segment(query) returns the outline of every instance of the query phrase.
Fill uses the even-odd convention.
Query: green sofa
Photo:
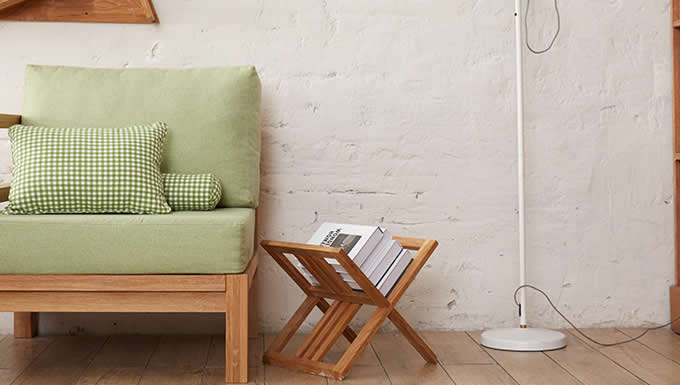
[[[248,324],[255,321],[255,277],[258,262],[254,255],[256,213],[259,191],[260,131],[260,83],[254,67],[234,67],[195,69],[99,69],[41,66],[28,66],[25,75],[24,104],[22,115],[0,115],[0,128],[19,122],[26,125],[54,127],[115,127],[159,121],[168,122],[169,132],[161,171],[179,173],[213,173],[221,180],[223,194],[216,210],[205,212],[175,212],[163,215],[0,215],[0,311],[15,311],[15,336],[30,337],[35,334],[37,312],[66,311],[224,312],[226,316],[226,382],[246,382]],[[0,201],[6,200],[10,186],[0,187]]]

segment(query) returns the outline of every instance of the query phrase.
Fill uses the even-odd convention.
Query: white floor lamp
[[[539,351],[559,349],[566,346],[566,336],[559,332],[545,329],[527,328],[526,315],[526,302],[525,289],[520,290],[520,328],[497,329],[484,331],[481,336],[481,344],[489,348],[514,351]],[[516,63],[517,115],[518,177],[519,242],[520,286],[525,284],[526,263],[525,256],[525,225],[524,182],[524,147],[523,114],[524,110],[523,99],[523,61],[522,56],[523,44],[521,0],[515,0]]]

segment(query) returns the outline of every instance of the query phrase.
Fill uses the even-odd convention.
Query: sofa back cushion
[[[128,125],[163,121],[169,124],[161,170],[167,173],[213,173],[222,183],[222,196],[218,207],[257,207],[259,190],[260,133],[259,115],[260,109],[260,82],[254,67],[231,67],[192,69],[102,69],[29,65],[26,69],[22,121],[24,125],[51,127],[123,127]]]

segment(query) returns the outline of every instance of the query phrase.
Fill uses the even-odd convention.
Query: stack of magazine
[[[307,243],[308,244],[342,248],[353,261],[384,296],[388,296],[413,259],[410,251],[403,248],[399,242],[392,239],[392,235],[388,230],[375,226],[368,226],[332,223],[323,223]],[[361,290],[361,288],[335,259],[327,259],[328,262],[350,287],[355,290]],[[303,274],[315,284],[318,284],[311,273],[298,263],[297,266]]]

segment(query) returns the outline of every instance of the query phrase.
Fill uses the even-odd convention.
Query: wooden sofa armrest
[[[0,129],[5,129],[11,127],[12,125],[21,123],[21,115],[4,114],[0,114]],[[0,202],[8,201],[10,186],[9,184],[0,184]]]
[[[5,114],[0,114],[0,129],[5,129],[10,127],[13,125],[21,123],[21,115]],[[8,201],[10,186],[9,184],[0,184],[0,202]]]
[[[21,116],[19,115],[5,114],[0,114],[0,129],[4,128],[8,128],[12,126],[13,125],[22,123],[21,122]]]
[[[10,184],[0,184],[0,202],[5,202],[9,200],[9,198]]]

